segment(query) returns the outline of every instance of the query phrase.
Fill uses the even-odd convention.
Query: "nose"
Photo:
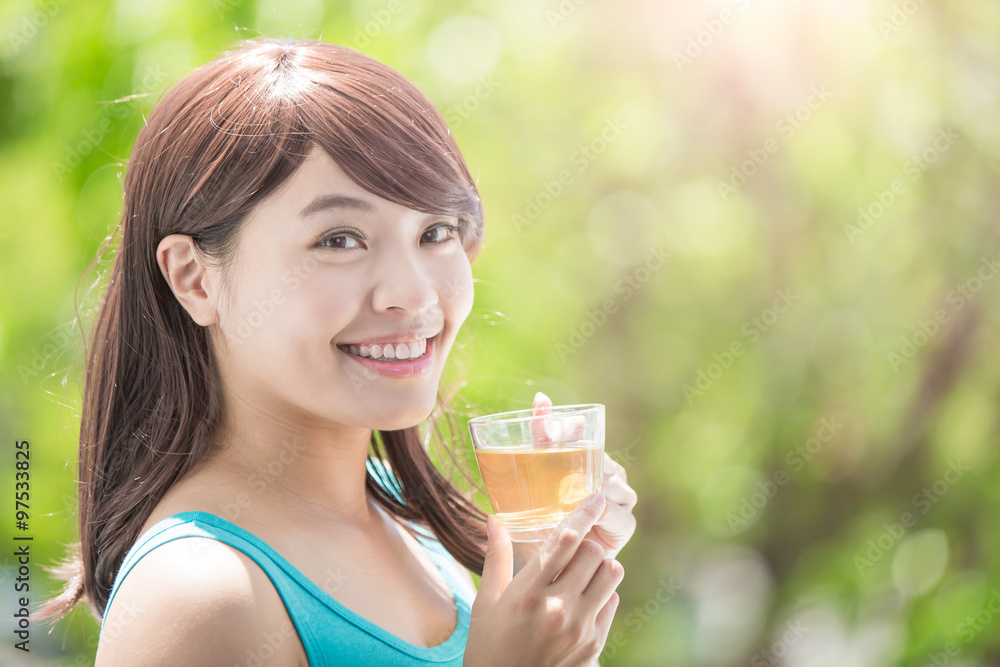
[[[438,292],[415,257],[395,254],[385,258],[378,267],[378,274],[372,294],[372,307],[377,312],[403,311],[411,313],[420,313],[438,303]]]

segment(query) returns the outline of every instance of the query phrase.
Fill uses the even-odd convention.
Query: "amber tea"
[[[476,457],[491,504],[514,541],[541,541],[584,499],[600,490],[604,456],[604,406],[554,406],[549,414],[540,416],[526,410],[481,417],[469,421]]]
[[[537,449],[530,446],[518,448],[481,449],[477,451],[477,459],[488,494],[497,516],[503,521],[514,540],[518,533],[555,528],[579,502],[598,490],[602,473],[603,447],[592,444],[577,446]]]

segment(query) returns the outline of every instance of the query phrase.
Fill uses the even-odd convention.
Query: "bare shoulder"
[[[140,664],[154,666],[183,664],[195,667],[226,664],[241,664],[252,656],[264,655],[266,664],[292,667],[305,664],[305,657],[298,637],[280,597],[265,573],[248,557],[230,546],[208,538],[186,537],[166,543],[149,552],[131,570],[118,590],[103,625],[96,661],[97,667]]]

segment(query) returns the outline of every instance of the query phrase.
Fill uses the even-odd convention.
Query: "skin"
[[[285,184],[258,205],[244,223],[233,264],[223,268],[201,254],[189,236],[172,234],[159,243],[156,259],[171,290],[193,320],[210,331],[226,399],[223,422],[210,454],[166,494],[142,530],[179,511],[200,510],[223,516],[265,540],[308,577],[349,608],[407,642],[432,647],[448,639],[457,622],[452,595],[439,571],[407,530],[365,498],[365,463],[372,429],[399,429],[421,423],[433,409],[443,366],[457,332],[472,308],[473,291],[470,261],[450,218],[417,212],[375,196],[356,185],[325,153],[315,150]],[[183,538],[157,548],[140,561],[123,582],[110,609],[96,665],[209,665],[241,663],[276,631],[289,641],[272,641],[269,665],[307,665],[305,654],[280,599],[264,572],[241,552],[211,539]],[[619,467],[608,459],[602,488],[607,499],[596,514],[580,508],[564,524],[564,533],[518,563],[518,576],[510,542],[503,530],[493,530],[467,648],[467,665],[514,664],[494,642],[524,629],[502,615],[513,609],[527,610],[517,622],[546,623],[555,636],[592,648],[605,640],[623,570],[613,557],[633,534],[635,496]],[[405,340],[430,337],[431,362],[422,374],[386,378],[369,370],[337,345],[379,340]],[[552,607],[542,603],[561,566],[560,606],[586,627],[582,644],[578,625],[552,625]],[[317,197],[333,194],[359,199],[365,207],[327,209],[302,217],[301,210]],[[598,654],[582,651],[576,664],[591,664]]]

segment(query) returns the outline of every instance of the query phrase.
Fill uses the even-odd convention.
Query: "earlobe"
[[[199,253],[192,237],[181,234],[171,234],[161,240],[157,248],[156,257],[161,272],[174,295],[196,323],[202,326],[207,326],[218,323],[218,315],[212,281]]]

